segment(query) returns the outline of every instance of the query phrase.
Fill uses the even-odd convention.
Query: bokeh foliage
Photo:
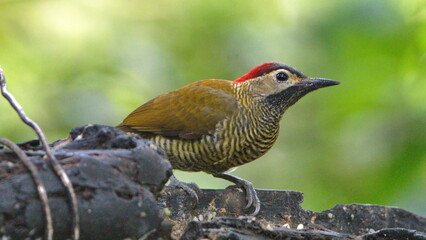
[[[80,1],[0,1],[0,64],[6,72],[9,89],[21,103],[28,114],[44,128],[50,140],[66,137],[71,128],[90,123],[116,125],[133,109],[153,97],[197,80],[211,78],[235,79],[257,64],[268,61],[284,62],[297,68],[310,76],[330,78],[341,81],[342,85],[317,91],[305,97],[287,112],[281,124],[281,135],[274,148],[259,160],[241,167],[234,174],[251,181],[259,188],[299,190],[305,193],[304,207],[318,211],[331,207],[337,203],[367,203],[397,206],[425,215],[426,211],[426,2],[421,0],[372,0],[346,1],[338,0],[316,1],[301,0],[287,1],[210,0],[164,1]],[[0,135],[19,142],[35,138],[34,133],[21,123],[3,99],[0,103]],[[178,177],[186,181],[194,181],[204,188],[225,188],[228,183],[201,173],[177,173]]]

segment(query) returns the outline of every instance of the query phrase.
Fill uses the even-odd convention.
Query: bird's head
[[[252,69],[251,71],[232,82],[233,84],[237,84],[244,87],[254,99],[258,99],[273,108],[279,110],[280,114],[283,114],[286,109],[295,103],[306,94],[317,89],[339,84],[339,82],[331,80],[319,78],[310,78],[292,67],[281,63],[269,62],[268,63],[264,63]]]

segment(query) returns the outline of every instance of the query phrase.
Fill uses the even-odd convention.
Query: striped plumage
[[[164,149],[174,169],[189,171],[203,171],[242,184],[248,182],[222,174],[231,168],[236,167],[254,160],[266,153],[273,145],[278,136],[279,128],[279,122],[285,110],[309,92],[319,88],[338,84],[338,82],[324,79],[311,79],[295,69],[287,65],[278,63],[265,63],[256,67],[246,74],[233,81],[215,79],[198,81],[153,99],[141,106],[125,118],[123,122],[117,127],[125,131],[136,133],[152,141],[160,147]],[[257,212],[261,205],[256,205]]]
[[[241,165],[256,159],[261,156],[270,149],[278,136],[279,124],[280,115],[274,115],[267,111],[267,108],[264,103],[248,99],[244,99],[245,95],[243,94],[248,83],[241,86],[235,85],[231,85],[233,94],[236,98],[238,103],[237,110],[233,112],[227,117],[218,122],[214,129],[208,134],[203,135],[198,139],[186,139],[165,137],[161,135],[147,134],[141,134],[146,138],[153,141],[157,145],[165,150],[174,168],[187,171],[203,171],[209,173],[221,173],[226,171],[231,168]],[[205,80],[207,84],[215,83],[216,80]]]

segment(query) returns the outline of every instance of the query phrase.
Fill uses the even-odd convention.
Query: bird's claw
[[[225,179],[231,181],[235,183],[235,185],[228,186],[227,189],[233,189],[238,188],[243,189],[244,193],[245,192],[247,204],[244,208],[244,209],[248,209],[253,206],[255,208],[254,212],[249,215],[254,216],[255,216],[259,213],[260,209],[260,201],[254,188],[252,183],[234,176],[226,174],[214,174],[215,177],[217,177]]]
[[[241,183],[241,188],[243,188],[246,194],[246,197],[247,205],[243,208],[248,209],[253,206],[255,209],[253,213],[250,214],[253,216],[254,216],[258,214],[260,210],[260,201],[254,188],[252,183],[246,181],[242,185]]]
[[[169,186],[172,187],[177,187],[183,189],[194,201],[194,203],[192,207],[194,210],[199,204],[199,196],[201,193],[201,191],[198,186],[194,183],[187,183],[177,180],[173,174],[170,178],[170,182]]]

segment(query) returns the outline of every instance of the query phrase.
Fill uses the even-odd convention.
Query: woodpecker
[[[250,182],[228,174],[229,170],[257,159],[263,155],[272,147],[278,136],[279,130],[279,123],[286,110],[309,92],[321,88],[339,84],[339,82],[331,80],[318,78],[310,78],[294,68],[281,63],[267,62],[254,68],[246,74],[233,81],[214,79],[198,81],[159,96],[142,105],[127,116],[117,128],[127,132],[132,132],[152,141],[158,146],[165,150],[166,154],[174,169],[186,171],[202,171],[230,181],[245,191],[247,203],[246,208],[255,207],[251,215],[256,215],[260,209],[260,202],[253,186]],[[183,187],[192,195],[190,187]],[[172,181],[179,182],[173,175]]]

